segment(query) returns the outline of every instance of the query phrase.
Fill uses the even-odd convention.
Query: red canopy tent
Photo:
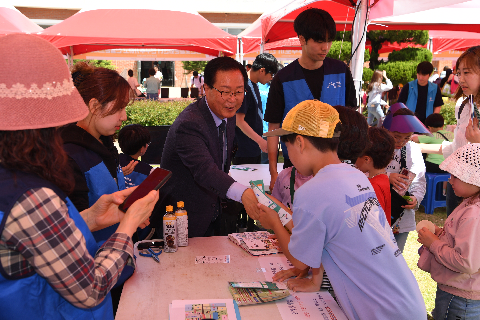
[[[12,33],[36,33],[44,30],[39,26],[30,20],[24,15],[12,6],[0,6],[0,35],[4,35]]]
[[[454,50],[463,51],[473,46],[480,45],[480,33],[471,32],[453,31],[440,31],[434,30],[429,32],[429,35],[432,40],[432,50],[434,54],[443,52],[444,51]]]
[[[369,30],[388,29],[443,30],[466,30],[476,24],[480,32],[480,27],[477,23],[478,19],[479,0],[437,0],[433,1],[403,0],[368,0],[368,5],[370,9],[369,18],[371,24],[368,26]],[[262,16],[262,36],[264,43],[273,42],[294,37],[293,22],[298,14],[309,8],[318,8],[328,11],[332,16],[337,24],[337,30],[350,30],[355,14],[355,7],[360,0],[296,0],[282,8]],[[465,21],[465,7],[472,11],[468,12],[469,20]],[[462,11],[460,15],[453,12]],[[430,20],[435,21],[432,25]]]
[[[222,54],[230,55],[236,52],[231,49],[236,47],[236,37],[229,34],[217,27],[195,12],[146,9],[138,9],[123,8],[119,9],[101,9],[83,10],[57,24],[42,31],[39,35],[51,42],[65,54],[75,55],[94,51],[119,48],[166,49],[173,49],[186,50],[203,53],[214,56]]]

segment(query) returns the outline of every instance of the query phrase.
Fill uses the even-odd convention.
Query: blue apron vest
[[[75,144],[68,143],[64,145],[64,149],[67,153],[77,164],[79,166],[85,177],[89,191],[88,195],[89,199],[89,206],[92,206],[103,194],[110,194],[125,189],[125,181],[123,173],[119,165],[117,169],[117,176],[115,181],[100,156],[92,150],[88,150]],[[118,223],[107,228],[93,232],[93,235],[100,247],[116,230],[118,225]]]
[[[326,58],[323,65],[324,67],[324,77],[320,99],[319,100],[332,106],[340,105],[345,106],[346,90],[345,78],[346,66],[343,62],[334,59]],[[294,66],[289,74],[282,81],[285,104],[283,119],[289,111],[299,103],[306,100],[313,100],[314,98],[306,81],[301,67],[297,60],[292,63]],[[284,158],[288,158],[288,153],[285,144],[281,142]]]
[[[103,194],[110,194],[125,189],[125,181],[122,169],[119,164],[116,171],[117,175],[116,181],[112,177],[108,169],[100,156],[96,153],[74,144],[64,144],[64,149],[71,158],[73,158],[84,174],[89,190],[89,206],[92,206]],[[92,233],[99,247],[115,233],[118,227],[118,223],[111,226]],[[134,272],[134,267],[126,265],[119,278],[115,287],[122,285]]]
[[[2,304],[0,312],[0,320],[21,319],[46,319],[50,320],[63,319],[113,319],[113,310],[110,292],[100,304],[93,308],[87,309],[78,308],[72,305],[53,289],[44,278],[35,273],[28,274],[20,278],[13,279],[0,267],[0,300]],[[99,248],[88,227],[76,208],[58,187],[36,176],[20,172],[13,174],[0,166],[0,215],[1,222],[0,227],[0,234],[2,233],[9,213],[19,197],[32,188],[46,187],[53,190],[67,205],[69,217],[74,220],[76,227],[83,233],[88,251],[93,257]]]
[[[417,104],[418,94],[418,80],[415,80],[408,83],[409,87],[408,97],[406,103],[407,108],[414,112],[415,112]],[[425,118],[426,117],[433,113],[433,107],[437,91],[437,85],[428,81],[427,103],[426,110]]]

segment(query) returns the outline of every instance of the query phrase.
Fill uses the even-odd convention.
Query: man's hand
[[[434,234],[425,227],[424,227],[418,231],[418,239],[417,241],[425,246],[425,247],[430,248],[431,245],[434,241],[439,240],[438,236]]]
[[[267,141],[265,139],[261,138],[258,143],[259,146],[262,152],[266,153],[268,152],[267,147]]]
[[[258,201],[252,189],[248,188],[247,188],[242,195],[242,204],[243,204],[246,211],[250,218],[255,219],[253,220],[258,220],[259,216],[259,211],[257,207]]]
[[[480,134],[479,123],[479,119],[475,118],[474,117],[473,122],[470,118],[469,123],[466,128],[465,135],[466,139],[471,143],[480,143]]]
[[[408,205],[401,206],[402,208],[409,209],[414,209],[417,204],[417,200],[415,196],[411,195],[410,194],[411,201],[409,201],[407,200]]]
[[[269,191],[272,192],[273,192],[273,190],[276,180],[278,176],[278,173],[276,172],[272,172],[270,173],[271,175],[271,179],[269,187]]]
[[[132,173],[134,169],[138,163],[138,161],[132,160],[131,160],[129,164],[124,167],[122,167],[122,169],[124,176],[126,176]]]

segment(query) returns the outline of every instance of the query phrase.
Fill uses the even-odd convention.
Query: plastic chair
[[[446,198],[443,194],[443,185],[436,185],[440,182],[443,182],[448,180],[451,174],[447,174],[425,173],[426,181],[426,193],[421,203],[424,206],[426,214],[433,214],[435,207],[446,207]]]

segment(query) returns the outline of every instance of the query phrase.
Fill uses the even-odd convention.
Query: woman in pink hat
[[[56,127],[84,119],[88,114],[88,110],[73,83],[67,66],[60,52],[48,42],[32,35],[17,34],[0,37],[0,113],[0,239],[0,300],[2,304],[1,317],[7,319],[113,319],[110,291],[125,266],[133,263],[133,244],[131,238],[137,227],[148,218],[158,198],[158,192],[154,191],[134,204],[124,215],[117,207],[131,193],[131,189],[103,196],[89,208],[79,212],[66,195],[73,189],[73,176]],[[92,232],[120,222],[116,230],[99,249]],[[29,61],[28,71],[26,65],[22,61]]]

